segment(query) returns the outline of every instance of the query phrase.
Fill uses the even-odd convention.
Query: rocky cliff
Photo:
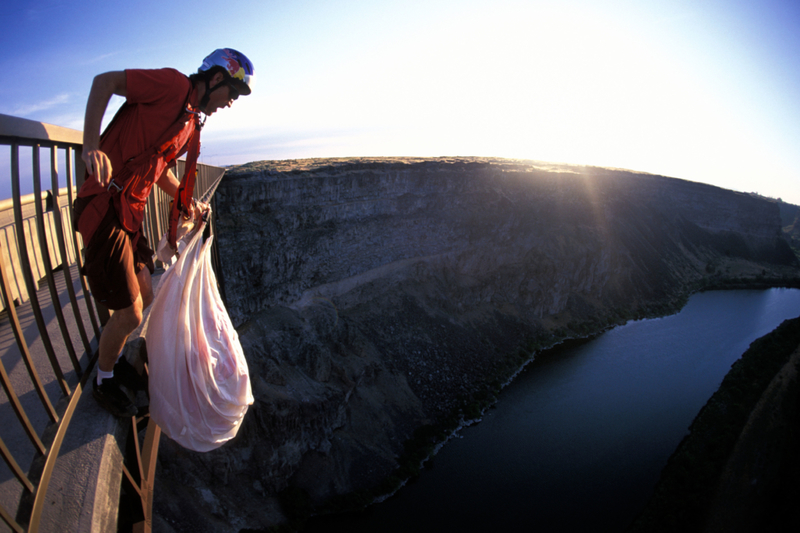
[[[702,184],[626,171],[511,160],[469,158],[320,160],[252,163],[229,171],[216,194],[217,237],[227,308],[238,330],[248,361],[256,400],[236,440],[217,451],[202,455],[185,452],[168,443],[163,443],[156,501],[161,516],[179,516],[198,530],[230,531],[263,527],[284,518],[274,496],[287,488],[302,489],[314,505],[336,496],[376,487],[397,469],[405,444],[419,427],[438,426],[466,413],[538,350],[564,338],[590,334],[635,317],[674,312],[691,292],[714,280],[797,277],[798,261],[782,236],[779,208],[775,203]],[[160,497],[180,487],[186,496]],[[163,530],[182,530],[160,518]],[[199,497],[208,504],[195,509]]]

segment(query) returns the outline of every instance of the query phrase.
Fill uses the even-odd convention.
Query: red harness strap
[[[154,183],[145,179],[160,157],[169,162],[174,160],[181,151],[182,146],[176,146],[175,139],[186,126],[187,122],[192,120],[196,126],[188,142],[187,169],[196,167],[196,159],[199,151],[200,122],[198,113],[191,110],[187,106],[175,123],[167,129],[152,147],[126,162],[122,169],[114,172],[106,191],[95,196],[82,212],[77,222],[77,228],[83,236],[84,242],[88,245],[94,233],[107,213],[109,205],[113,201],[117,216],[123,228],[131,234],[137,233],[141,225],[147,198]]]
[[[184,174],[182,178],[171,207],[168,231],[168,243],[174,251],[177,247],[177,233],[178,223],[181,216],[188,216],[188,209],[193,198],[193,194],[197,175],[197,160],[199,155],[200,145],[199,138],[202,125],[199,121],[199,116],[196,116],[196,129],[189,142],[189,146]]]

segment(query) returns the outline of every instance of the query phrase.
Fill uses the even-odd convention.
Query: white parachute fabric
[[[185,246],[177,261],[162,275],[145,328],[148,356],[150,404],[150,414],[165,434],[186,448],[198,451],[207,451],[217,448],[236,435],[246,411],[253,401],[247,364],[238,337],[220,297],[210,258],[212,236],[204,244],[202,236],[206,224],[202,223],[194,232],[187,233],[182,239]]]

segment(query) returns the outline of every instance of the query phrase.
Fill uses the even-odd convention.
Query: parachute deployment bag
[[[218,292],[210,254],[213,235],[203,243],[203,231],[207,222],[182,237],[179,247],[183,250],[177,261],[162,275],[145,327],[145,335],[149,357],[150,415],[168,436],[184,447],[196,451],[207,451],[217,448],[236,435],[249,405],[253,403],[248,367],[238,337]]]

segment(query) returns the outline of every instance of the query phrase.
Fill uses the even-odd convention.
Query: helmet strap
[[[205,79],[205,91],[203,96],[199,104],[199,109],[204,113],[206,112],[206,108],[209,102],[210,98],[212,92],[223,86],[227,84],[227,80],[223,79],[224,80],[217,84],[212,87],[209,87],[209,79]]]

